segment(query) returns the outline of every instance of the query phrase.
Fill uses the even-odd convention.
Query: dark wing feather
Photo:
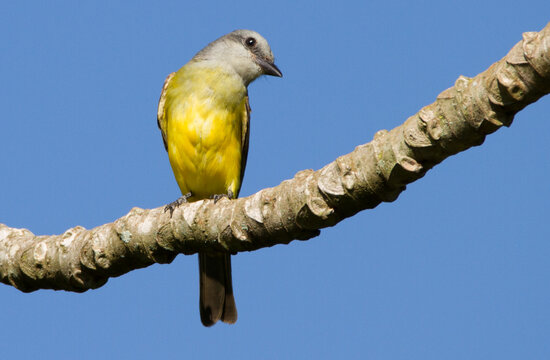
[[[245,113],[245,118],[243,122],[242,134],[242,138],[241,167],[240,178],[241,186],[243,179],[246,166],[249,146],[250,122],[250,118],[251,108],[250,108],[248,96],[246,96]],[[238,194],[235,195],[238,196]]]
[[[157,118],[157,124],[161,132],[165,148],[167,151],[166,128],[165,110],[164,108],[166,100],[166,90],[170,81],[174,77],[175,73],[175,72],[169,74],[165,80],[159,101],[158,105]]]

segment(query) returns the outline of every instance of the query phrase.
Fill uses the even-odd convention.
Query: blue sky
[[[268,39],[285,78],[261,78],[249,87],[252,116],[251,144],[242,197],[274,185],[306,168],[316,169],[370,140],[378,129],[391,129],[429,103],[461,75],[474,76],[505,55],[526,31],[539,31],[549,20],[549,1],[374,2],[278,2],[95,1],[3,2],[0,6],[0,115],[0,223],[29,229],[37,234],[55,234],[77,225],[89,228],[123,217],[132,207],[159,207],[180,196],[155,121],[157,102],[165,75],[179,68],[207,43],[236,28],[255,29]],[[233,273],[239,320],[235,326],[201,327],[198,309],[198,269],[196,256],[178,256],[171,265],[155,265],[111,280],[100,289],[78,294],[46,290],[24,294],[8,286],[1,285],[0,342],[4,359],[68,359],[151,358],[310,359],[547,359],[550,355],[550,291],[549,168],[550,99],[544,98],[518,114],[510,129],[503,129],[486,139],[485,144],[449,159],[408,188],[396,201],[359,214],[323,232],[315,239],[233,256]]]

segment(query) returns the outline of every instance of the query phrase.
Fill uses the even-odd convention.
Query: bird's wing
[[[165,108],[164,110],[166,99],[166,91],[169,84],[175,74],[175,71],[167,76],[166,80],[165,80],[161,94],[158,105],[157,119],[157,123],[162,135],[164,146],[167,151],[166,129]]]
[[[244,177],[245,168],[246,168],[247,159],[249,144],[250,122],[250,118],[251,108],[250,108],[248,96],[246,96],[245,105],[245,111],[244,118],[242,124],[242,138],[241,143],[242,147],[241,158],[241,167],[240,180],[241,184]]]

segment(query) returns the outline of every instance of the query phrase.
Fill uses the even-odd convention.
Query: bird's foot
[[[221,199],[221,198],[226,197],[229,199],[234,199],[234,195],[232,191],[230,190],[229,189],[227,194],[215,194],[211,196],[211,199],[213,199],[215,204],[216,203]]]
[[[164,211],[165,212],[169,210],[170,211],[170,215],[171,217],[175,209],[184,203],[187,203],[187,199],[192,196],[192,193],[190,192],[182,196],[173,202],[165,206]]]

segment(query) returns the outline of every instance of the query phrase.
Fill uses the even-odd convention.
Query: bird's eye
[[[250,37],[245,40],[245,44],[249,47],[253,47],[256,43],[256,39],[252,37]]]

